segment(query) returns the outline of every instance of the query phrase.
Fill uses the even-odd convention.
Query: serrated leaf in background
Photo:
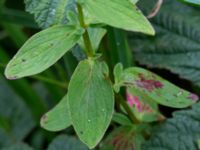
[[[200,15],[200,11],[193,7],[183,3],[173,0],[164,1],[164,2],[159,12],[151,21],[156,31],[156,37],[151,37],[139,35],[135,35],[131,34],[129,37],[130,43],[134,52],[135,59],[141,64],[145,64],[149,67],[154,67],[167,69],[171,71],[180,75],[180,77],[187,79],[191,81],[195,84],[200,86],[200,65],[199,61],[200,57]],[[146,0],[141,0],[139,3],[141,7],[144,11],[149,12],[149,6],[153,5],[154,0],[144,1]]]
[[[198,103],[193,105],[192,109],[177,111],[173,114],[173,118],[171,118],[167,120],[163,123],[154,127],[152,131],[152,135],[148,141],[144,143],[143,147],[142,145],[142,150],[193,150],[199,150],[198,147],[198,142],[200,138],[200,122],[199,118],[200,114],[200,103]]]
[[[1,75],[0,76],[0,125],[0,149],[5,146],[12,144],[24,139],[30,132],[35,126],[35,123],[31,114],[27,107],[23,102],[20,97],[18,97],[15,93],[9,86]]]
[[[64,135],[60,135],[56,137],[48,147],[48,149],[46,150],[88,150],[87,146],[83,144],[80,140],[75,137]]]
[[[29,147],[27,144],[23,143],[15,143],[17,144],[13,144],[7,147],[2,149],[3,150],[33,150],[33,148]]]
[[[40,27],[45,28],[52,26],[52,25],[65,24],[68,22],[67,17],[67,12],[70,10],[74,10],[75,4],[74,0],[25,0],[26,7],[26,11],[27,11],[34,15],[36,21]]]

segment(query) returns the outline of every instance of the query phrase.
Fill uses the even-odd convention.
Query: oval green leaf
[[[71,125],[71,118],[70,116],[68,103],[67,94],[53,109],[48,112],[41,118],[41,122],[40,123],[43,128],[50,131],[59,131],[65,129]]]
[[[42,31],[38,33],[29,39],[22,47],[9,63],[6,68],[5,73],[6,77],[9,79],[16,79],[32,75],[39,73],[43,71],[52,65],[57,61],[70,49],[75,45],[80,38],[83,31],[81,28],[73,27],[75,26],[55,26]]]
[[[133,31],[146,33],[147,34],[154,35],[155,33],[153,28],[146,18],[145,18],[141,12],[142,11],[137,10],[137,7],[127,0],[84,0],[82,3],[83,7],[92,15],[98,20],[103,23],[107,24],[114,27],[121,28],[127,30]]]
[[[94,148],[99,142],[103,136],[111,121],[113,113],[114,105],[114,96],[111,83],[108,77],[108,69],[105,63],[101,63],[90,59],[80,62],[73,75],[69,85],[68,94],[69,104],[72,122],[76,132],[81,140],[87,145],[91,148]]]

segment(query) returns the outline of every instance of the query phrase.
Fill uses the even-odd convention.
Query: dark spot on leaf
[[[193,100],[191,101],[195,101],[199,100],[199,99],[198,95],[194,94],[195,93],[190,93],[188,97],[186,98]]]
[[[185,104],[184,103],[183,101],[181,101],[177,103],[181,104]]]
[[[48,116],[46,114],[42,116],[41,120],[45,125],[48,121]]]
[[[154,89],[163,88],[164,85],[159,81],[157,81],[154,79],[146,79],[143,74],[139,74],[139,80],[136,80],[136,84],[137,86],[146,90],[150,92],[152,92]]]
[[[79,131],[81,132],[79,133],[83,135],[84,132],[83,131]]]
[[[26,60],[24,59],[20,60],[23,62],[26,62]]]

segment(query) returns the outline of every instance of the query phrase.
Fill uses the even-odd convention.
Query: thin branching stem
[[[146,17],[149,18],[149,19],[155,17],[159,11],[162,5],[163,1],[164,0],[158,0],[154,8],[151,13]]]

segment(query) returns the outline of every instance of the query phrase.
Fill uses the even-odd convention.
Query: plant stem
[[[132,122],[133,123],[137,123],[138,125],[139,122],[133,113],[129,105],[125,102],[123,97],[119,94],[118,95],[117,93],[116,98],[117,103],[120,103],[126,111],[128,115],[128,116]]]
[[[90,40],[88,31],[87,30],[87,26],[84,21],[84,17],[83,12],[81,5],[77,3],[78,14],[80,25],[81,27],[85,29],[85,31],[83,35],[83,39],[85,46],[85,51],[88,57],[93,57],[94,54],[93,53],[92,45]]]
[[[34,76],[30,77],[30,78],[38,80],[51,84],[59,86],[63,88],[67,89],[67,83],[62,83],[58,81],[48,78],[47,78],[43,76],[38,75]]]

